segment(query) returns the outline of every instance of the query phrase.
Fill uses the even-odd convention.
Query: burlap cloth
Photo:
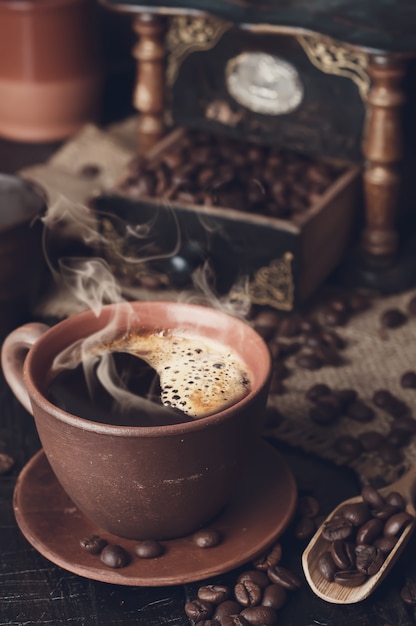
[[[286,394],[269,396],[269,404],[279,409],[284,418],[279,425],[269,429],[266,434],[338,464],[346,462],[334,451],[334,442],[339,435],[349,434],[355,436],[369,430],[387,433],[394,419],[372,404],[371,399],[375,390],[386,388],[408,404],[416,416],[416,390],[404,389],[400,386],[400,376],[406,371],[416,369],[416,318],[411,318],[400,328],[380,332],[380,313],[387,308],[399,308],[404,311],[415,291],[387,297],[375,296],[369,309],[354,316],[345,327],[336,330],[348,343],[343,353],[346,363],[337,367],[326,366],[317,371],[310,371],[291,366],[292,357],[287,360],[291,374],[285,382]],[[50,206],[64,198],[74,203],[82,203],[92,195],[112,188],[124,173],[127,163],[136,155],[135,118],[102,130],[94,126],[86,126],[81,133],[70,140],[46,163],[22,170],[21,174],[40,183],[48,193]],[[324,382],[334,389],[355,388],[361,399],[369,403],[376,411],[376,418],[370,423],[359,423],[343,416],[334,426],[320,426],[312,422],[308,415],[310,404],[305,398],[305,391],[316,382]],[[390,466],[381,461],[376,452],[362,454],[359,458],[348,463],[362,480],[381,477],[387,482],[391,482],[416,460],[416,437],[409,437],[409,442],[404,448],[404,462],[396,466]],[[40,304],[37,312],[49,316],[61,317],[77,312],[81,307],[65,291],[62,286],[57,285]],[[80,176],[81,169],[92,164],[99,167],[99,173],[93,178]],[[135,297],[141,299],[158,297],[156,293],[139,290]],[[176,298],[179,294],[163,292],[163,297]],[[181,292],[182,299],[187,295]]]

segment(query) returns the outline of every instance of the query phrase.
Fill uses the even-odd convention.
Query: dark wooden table
[[[156,587],[142,588],[112,585],[79,577],[49,562],[28,543],[17,526],[13,510],[12,500],[17,478],[21,470],[40,447],[33,419],[16,401],[0,373],[0,451],[10,454],[15,460],[15,465],[9,473],[0,476],[0,626],[59,625],[102,626],[160,626],[164,624],[183,626],[192,624],[184,615],[184,605],[187,599],[194,598],[201,581],[173,587]],[[301,567],[301,555],[304,545],[293,537],[290,527],[281,538],[285,564],[303,579],[302,588],[290,595],[286,606],[279,614],[279,626],[416,626],[415,608],[404,605],[400,597],[400,591],[407,577],[416,577],[415,561],[416,537],[389,577],[371,598],[358,605],[342,607],[325,603],[313,594],[304,580]],[[314,494],[320,501],[323,513],[328,512],[342,499],[356,494],[359,488],[351,472],[280,444],[274,444],[293,470],[300,494]],[[14,172],[20,166],[41,161],[49,156],[56,146],[35,146],[14,144],[0,141],[0,171]],[[243,567],[208,581],[233,585]]]

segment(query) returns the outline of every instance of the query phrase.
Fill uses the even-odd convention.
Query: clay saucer
[[[218,546],[202,549],[192,541],[192,536],[162,542],[165,549],[164,555],[154,559],[141,559],[134,554],[135,540],[123,539],[102,530],[81,513],[69,498],[56,479],[42,449],[37,453],[22,470],[17,482],[14,495],[14,512],[21,531],[31,545],[50,561],[66,570],[89,579],[121,585],[154,586],[176,585],[209,578],[234,569],[257,557],[277,540],[290,522],[296,506],[297,492],[295,480],[291,471],[284,460],[270,444],[262,441],[252,460],[251,468],[245,480],[226,509],[211,522],[210,527],[219,531],[223,539]],[[112,569],[103,564],[98,556],[90,554],[80,547],[80,540],[94,534],[99,535],[108,541],[123,546],[132,556],[130,564],[120,569]]]

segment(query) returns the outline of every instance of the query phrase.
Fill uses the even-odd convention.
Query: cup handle
[[[32,322],[19,327],[11,332],[5,339],[1,351],[1,363],[4,376],[8,384],[16,397],[26,410],[31,414],[33,413],[23,374],[23,367],[25,359],[29,350],[36,342],[50,327],[42,323]]]

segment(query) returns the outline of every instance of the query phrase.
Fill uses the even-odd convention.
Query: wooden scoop
[[[369,596],[387,575],[407,544],[415,527],[416,520],[413,520],[405,527],[396,544],[388,555],[379,571],[370,577],[361,585],[357,587],[347,587],[334,582],[328,582],[322,575],[318,569],[318,560],[321,555],[328,550],[330,544],[322,536],[323,523],[314,535],[304,552],[302,558],[302,563],[305,576],[313,592],[325,601],[338,604],[350,604],[360,602]],[[398,492],[404,497],[407,504],[406,511],[416,517],[416,511],[413,503],[413,499],[416,489],[416,463],[408,472],[395,482],[379,491],[381,495],[386,496],[392,492]],[[363,501],[362,497],[359,496],[346,500],[336,507],[334,511],[327,517],[325,521],[332,519],[345,505]]]

